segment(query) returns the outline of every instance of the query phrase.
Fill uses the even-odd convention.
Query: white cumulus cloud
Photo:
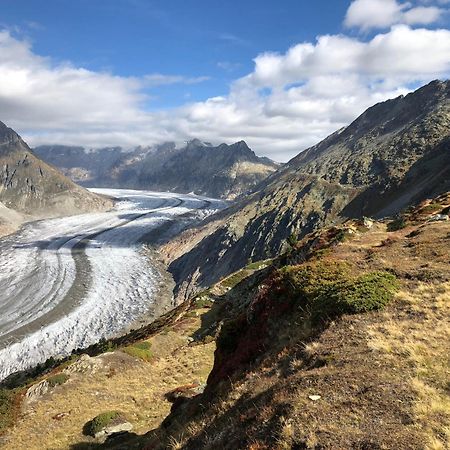
[[[400,3],[396,0],[353,0],[347,11],[344,23],[348,27],[356,27],[365,30],[376,28],[388,28],[393,25],[397,24],[420,25],[429,25],[438,21],[446,11],[444,8],[437,6],[415,6],[409,2]],[[441,0],[436,3],[442,5],[449,2],[446,0]],[[424,4],[432,3],[429,1]]]
[[[181,76],[155,74],[144,77],[122,77],[107,73],[91,71],[65,63],[57,63],[34,52],[30,43],[0,31],[0,119],[20,132],[30,144],[57,143],[83,145],[90,147],[113,145],[131,146],[152,144],[170,140],[179,142],[196,137],[213,143],[228,142],[244,139],[258,153],[283,161],[349,123],[372,104],[406,93],[414,86],[439,78],[447,78],[450,72],[450,30],[414,28],[408,25],[395,25],[389,30],[375,35],[369,40],[340,34],[320,36],[314,41],[297,44],[283,53],[263,53],[255,57],[253,71],[233,82],[227,95],[211,98],[172,109],[149,112],[145,105],[150,101],[148,92],[153,86],[171,83],[200,83],[204,78],[186,78]]]

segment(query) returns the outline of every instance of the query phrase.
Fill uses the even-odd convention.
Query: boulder
[[[25,397],[26,401],[30,403],[37,400],[48,392],[50,388],[50,386],[47,380],[43,380],[36,384],[31,386],[27,391],[25,395]]]
[[[96,433],[95,433],[94,437],[97,439],[102,439],[111,435],[119,433],[128,432],[132,430],[133,426],[130,422],[124,421],[124,422],[114,425],[108,426],[101,430]]]
[[[371,229],[374,223],[375,222],[371,219],[367,217],[363,217],[363,226],[367,228],[367,229]]]
[[[107,411],[98,415],[84,425],[83,430],[84,435],[95,437],[97,439],[103,439],[115,434],[120,433],[128,432],[132,430],[133,426],[120,411]]]
[[[99,358],[91,357],[86,354],[82,354],[80,358],[68,367],[64,369],[64,372],[69,374],[74,373],[78,373],[87,374],[85,373],[93,374],[97,372],[103,368],[104,364]]]
[[[431,221],[448,221],[449,219],[449,215],[445,214],[435,214],[428,219]]]

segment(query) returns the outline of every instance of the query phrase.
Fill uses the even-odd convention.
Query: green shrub
[[[372,272],[356,277],[351,274],[350,268],[347,264],[330,262],[326,264],[322,263],[286,267],[280,270],[286,290],[285,294],[297,302],[302,310],[308,311],[315,322],[338,316],[347,313],[361,313],[383,308],[393,297],[398,287],[397,279],[393,274],[383,271]]]
[[[293,233],[288,236],[287,241],[288,245],[293,249],[295,249],[298,244],[298,237],[294,234]]]
[[[340,229],[336,234],[334,238],[335,242],[343,242],[349,237],[349,233],[345,230],[344,229]]]
[[[407,225],[407,223],[404,217],[399,217],[395,219],[387,224],[387,231],[390,232],[397,231],[406,227]]]
[[[90,421],[86,423],[83,429],[83,434],[91,436],[95,436],[95,434],[99,432],[106,427],[118,424],[126,420],[121,412],[117,411],[108,411],[98,415]]]
[[[61,385],[68,381],[69,377],[70,376],[64,373],[58,373],[46,379],[47,382],[49,383],[50,387],[54,387],[58,385]]]
[[[110,340],[106,340],[105,338],[101,338],[97,343],[92,345],[93,346],[88,347],[88,351],[90,349],[92,350],[91,354],[98,354],[110,352],[116,349],[118,347]]]
[[[57,365],[57,362],[54,357],[49,357],[43,364],[43,368],[44,370],[49,369],[51,369]]]
[[[305,297],[306,300],[311,301],[315,298],[320,290],[333,283],[338,279],[342,279],[349,276],[349,266],[344,263],[336,263],[330,262],[326,264],[319,262],[320,263],[295,266],[287,266],[280,270],[280,271],[285,278],[289,287],[294,290],[293,294],[299,296]]]
[[[355,279],[348,279],[338,280],[319,290],[318,294],[313,303],[313,319],[317,321],[327,316],[332,317],[347,313],[361,313],[381,309],[391,301],[398,287],[396,277],[391,273],[380,271],[376,271],[361,276]]]
[[[128,346],[122,348],[122,351],[136,358],[141,359],[145,361],[149,361],[153,358],[153,354],[151,350],[151,343],[147,341],[141,341],[143,342],[138,342]]]
[[[436,213],[439,211],[443,208],[441,204],[437,203],[430,203],[430,204],[422,208],[420,211],[421,214],[429,214]]]

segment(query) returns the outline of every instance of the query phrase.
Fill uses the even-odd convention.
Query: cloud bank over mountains
[[[60,143],[84,145],[89,147],[119,145],[126,147],[151,144],[169,140],[179,142],[196,137],[215,143],[245,139],[257,153],[283,162],[351,121],[365,109],[374,103],[406,93],[418,85],[436,78],[448,78],[450,71],[450,31],[444,26],[449,4],[448,0],[399,3],[395,0],[355,0],[350,5],[343,23],[346,33],[318,36],[315,41],[298,43],[283,53],[266,52],[255,56],[253,72],[232,82],[228,95],[215,97],[168,110],[151,111],[152,91],[155,87],[177,83],[192,84],[208,80],[207,73],[192,78],[179,75],[149,74],[144,77],[120,77],[111,73],[90,71],[67,62],[58,62],[35,53],[30,42],[7,31],[0,32],[0,106],[2,120],[19,131],[31,145]]]

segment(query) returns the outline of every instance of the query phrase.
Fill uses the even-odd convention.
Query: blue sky
[[[125,0],[100,1],[92,0],[46,0],[44,4],[31,0],[3,0],[2,6],[1,24],[28,36],[33,42],[33,49],[37,54],[48,55],[59,61],[69,60],[74,64],[95,71],[107,71],[124,76],[142,76],[153,73],[181,75],[187,77],[210,77],[205,82],[186,85],[173,85],[151,89],[152,97],[149,108],[168,107],[183,104],[187,100],[204,100],[211,96],[224,95],[228,92],[228,84],[236,78],[251,72],[253,65],[252,58],[263,51],[283,51],[298,42],[312,40],[317,34],[336,33],[342,29],[342,19],[349,2],[340,0],[299,1],[291,0],[261,2],[253,0],[241,2],[212,0],[167,1]]]
[[[50,143],[79,144],[89,146],[154,144],[163,140],[181,141],[195,137],[217,143],[244,139],[259,153],[284,161],[352,120],[374,102],[400,94],[435,78],[446,78],[450,70],[449,0],[400,1],[396,0],[226,1],[64,0],[0,0],[0,100],[1,120],[17,129],[31,144]]]

